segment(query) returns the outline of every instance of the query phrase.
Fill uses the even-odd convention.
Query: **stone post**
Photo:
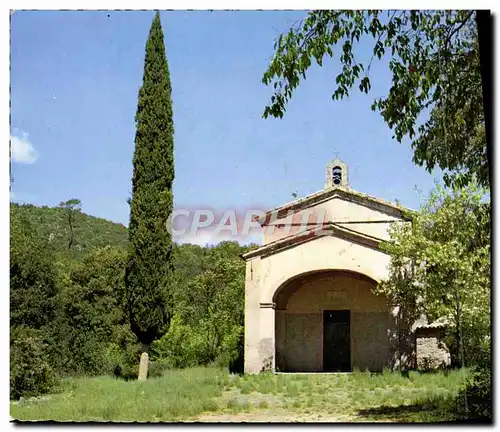
[[[138,376],[138,381],[143,381],[147,379],[148,371],[148,349],[149,347],[143,344],[142,347],[142,353],[140,359],[139,371]]]

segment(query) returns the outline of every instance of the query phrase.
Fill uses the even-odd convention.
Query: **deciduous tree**
[[[23,216],[18,207],[11,207],[10,212],[10,320],[11,326],[23,326],[38,329],[50,323],[54,317],[56,306],[56,300],[59,288],[58,274],[55,265],[55,257],[52,250],[47,243]]]
[[[399,303],[411,308],[416,307],[416,315],[425,314],[431,322],[439,318],[444,318],[450,324],[455,343],[458,348],[458,356],[460,363],[470,365],[485,362],[480,356],[489,356],[490,348],[490,299],[491,295],[490,274],[490,203],[483,200],[484,191],[473,182],[468,187],[448,189],[438,186],[420,212],[414,212],[412,224],[394,225],[390,231],[391,240],[383,246],[391,256],[390,277],[377,287],[377,291]]]
[[[478,37],[474,11],[415,10],[407,11],[323,11],[311,11],[304,20],[279,37],[275,43],[275,53],[263,78],[263,83],[274,87],[271,103],[265,108],[264,116],[283,117],[294,91],[306,75],[313,61],[322,66],[325,58],[338,56],[340,68],[336,75],[332,98],[337,100],[347,97],[356,84],[362,92],[368,93],[371,88],[370,70],[373,60],[380,60],[390,53],[388,65],[392,76],[392,85],[387,96],[375,99],[371,109],[379,111],[399,142],[408,136],[414,151],[413,161],[431,171],[437,165],[445,171],[444,180],[446,184],[465,185],[476,175],[481,186],[489,186],[489,155],[487,151]],[[369,58],[360,58],[358,49],[361,39],[368,37],[373,40],[372,52]]]

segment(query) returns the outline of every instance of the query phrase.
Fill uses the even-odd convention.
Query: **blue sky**
[[[273,53],[273,40],[295,21],[304,17],[307,12],[200,12],[164,11],[161,15],[172,82],[175,135],[175,206],[184,208],[243,209],[268,209],[292,200],[293,193],[303,196],[322,189],[325,182],[325,167],[338,150],[341,159],[348,164],[350,185],[356,190],[391,201],[398,199],[406,206],[418,208],[440,174],[429,175],[423,168],[414,166],[409,142],[400,144],[391,139],[392,133],[379,114],[369,110],[373,98],[388,94],[390,75],[385,63],[372,64],[372,92],[365,96],[356,89],[350,98],[339,102],[331,99],[339,64],[335,61],[327,62],[323,68],[313,67],[293,98],[283,119],[263,119],[262,114],[272,91],[260,82]],[[14,201],[53,206],[71,198],[81,199],[83,212],[127,225],[129,214],[127,199],[130,195],[137,97],[142,80],[144,49],[154,12],[77,12],[42,11],[38,12],[16,12],[11,19],[11,135],[16,147],[16,156],[12,166]],[[364,45],[355,53],[361,60],[370,58],[369,45]]]

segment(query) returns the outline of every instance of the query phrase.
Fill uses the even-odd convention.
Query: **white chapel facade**
[[[325,186],[323,190],[271,210],[259,221],[264,231],[263,245],[243,255],[246,262],[244,373],[257,373],[267,370],[286,372],[319,372],[350,371],[356,368],[375,371],[413,361],[414,345],[400,342],[412,331],[397,320],[398,308],[389,305],[385,298],[374,295],[371,291],[375,284],[388,277],[389,256],[380,248],[381,241],[389,239],[388,228],[395,223],[408,223],[409,219],[403,207],[354,191],[349,187],[347,166],[338,158],[327,165]]]

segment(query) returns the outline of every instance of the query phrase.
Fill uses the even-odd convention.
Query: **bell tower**
[[[327,165],[326,174],[326,180],[325,189],[341,186],[344,187],[349,187],[348,182],[348,169],[346,164],[341,161],[337,156],[336,158]]]

